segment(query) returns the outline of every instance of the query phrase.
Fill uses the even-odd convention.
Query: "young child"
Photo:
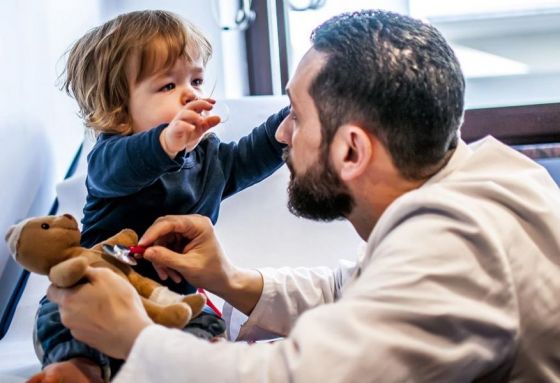
[[[77,101],[86,125],[98,134],[97,142],[88,156],[87,201],[84,209],[82,245],[88,248],[125,228],[131,228],[141,236],[157,217],[169,214],[203,214],[216,223],[221,200],[260,181],[271,174],[282,165],[282,145],[274,139],[275,131],[288,112],[287,107],[236,143],[223,143],[213,134],[204,133],[220,122],[219,117],[210,115],[214,101],[203,96],[204,68],[211,55],[211,45],[197,28],[173,14],[162,11],[140,11],[122,15],[94,29],[78,40],[69,52],[64,87]],[[106,369],[110,365],[113,373],[118,363],[72,338],[69,332],[62,326],[56,305],[44,300],[38,314],[37,337],[44,353],[43,364],[69,360],[77,365],[87,359]],[[207,339],[224,331],[223,323],[207,309],[185,329]],[[174,291],[187,294],[197,290],[186,281],[161,281]],[[160,279],[153,266],[140,259],[137,271],[156,280]]]

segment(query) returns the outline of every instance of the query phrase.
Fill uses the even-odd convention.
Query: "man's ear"
[[[373,144],[371,140],[371,136],[362,128],[355,125],[348,124],[340,127],[335,135],[331,148],[331,154],[334,166],[342,180],[347,181],[351,180],[364,173],[368,167],[372,159],[373,151]]]

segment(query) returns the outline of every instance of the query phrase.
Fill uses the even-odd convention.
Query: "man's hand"
[[[103,379],[102,375],[101,368],[91,360],[84,358],[75,358],[67,361],[51,364],[45,367],[40,373],[36,374],[29,379],[27,383],[61,383],[65,382],[86,383],[102,383]]]
[[[170,158],[174,158],[180,151],[185,150],[188,152],[192,151],[198,144],[206,131],[215,126],[220,122],[220,116],[203,116],[203,113],[211,110],[215,101],[211,99],[197,99],[186,104],[183,108],[160,134],[160,142],[164,150]]]
[[[189,215],[185,216],[167,216],[157,219],[154,223],[145,233],[139,241],[139,245],[147,247],[143,257],[152,262],[161,276],[179,274],[195,286],[203,288],[221,297],[246,314],[250,313],[258,301],[262,292],[263,283],[261,274],[257,271],[235,267],[225,255],[215,235],[211,221],[206,217],[198,215]]]
[[[90,282],[66,289],[58,288],[53,285],[49,286],[47,293],[47,298],[60,306],[61,321],[71,332],[73,337],[110,356],[121,359],[126,359],[137,337],[143,329],[153,323],[148,316],[137,293],[125,279],[108,269],[88,267],[85,275]]]

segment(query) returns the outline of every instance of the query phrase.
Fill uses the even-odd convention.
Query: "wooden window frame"
[[[267,0],[257,0],[252,2],[252,9],[256,14],[255,22],[245,31],[246,52],[249,90],[249,95],[270,95],[274,94],[270,39],[269,24],[268,16],[269,12]],[[276,5],[277,34],[279,50],[281,84],[282,94],[285,94],[285,86],[288,80],[288,65],[287,44],[286,21],[286,13],[284,0],[274,0]]]
[[[466,110],[464,121],[461,131],[462,138],[467,142],[472,142],[489,134],[509,145],[515,145],[560,142],[560,103],[482,108]]]

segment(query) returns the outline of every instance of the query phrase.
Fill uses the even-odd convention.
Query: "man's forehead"
[[[303,96],[308,94],[309,87],[326,62],[327,60],[327,55],[312,48],[307,51],[300,61],[292,77],[288,83],[286,89],[292,103],[296,102]]]

